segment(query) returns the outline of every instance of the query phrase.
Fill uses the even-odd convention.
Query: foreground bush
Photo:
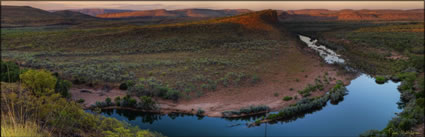
[[[112,118],[107,118],[97,114],[86,113],[77,102],[69,102],[58,93],[53,92],[57,80],[48,72],[41,70],[31,70],[21,75],[22,83],[24,87],[24,91],[33,91],[31,92],[21,92],[19,85],[15,84],[17,86],[4,86],[2,82],[1,103],[1,110],[2,122],[6,121],[8,116],[13,117],[13,124],[20,125],[25,125],[28,123],[32,123],[42,128],[41,131],[46,131],[53,136],[124,136],[135,136],[139,135],[154,136],[160,136],[159,134],[148,132],[141,132],[141,130],[136,127],[132,127],[128,124],[124,123]],[[21,130],[20,126],[16,126],[11,129],[7,127],[8,123],[2,123],[2,133],[12,133]],[[7,125],[3,128],[3,124]],[[8,87],[15,87],[13,88],[6,88]]]
[[[19,76],[22,81],[22,83],[26,89],[27,89],[33,93],[33,95],[37,96],[48,95],[52,93],[53,93],[57,80],[51,73],[44,70],[30,70],[24,73]]]

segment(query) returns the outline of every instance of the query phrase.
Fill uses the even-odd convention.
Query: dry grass
[[[50,134],[45,128],[41,127],[24,113],[24,108],[20,107],[19,107],[11,102],[7,102],[7,98],[13,96],[8,96],[4,93],[11,92],[20,91],[21,86],[15,83],[8,83],[2,82],[1,85],[1,96],[2,100],[6,101],[4,105],[3,103],[2,106],[5,110],[4,112],[2,108],[1,117],[1,136],[10,137],[41,137],[50,136]]]

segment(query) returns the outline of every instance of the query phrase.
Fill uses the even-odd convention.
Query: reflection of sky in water
[[[299,35],[300,39],[308,45],[308,47],[309,47],[317,51],[320,55],[326,62],[330,64],[339,63],[343,63],[345,62],[344,59],[340,58],[340,55],[336,54],[333,50],[329,49],[322,45],[316,45],[317,41],[318,40],[313,40],[312,42],[311,38],[305,36]]]

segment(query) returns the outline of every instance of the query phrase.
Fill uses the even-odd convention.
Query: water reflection
[[[323,45],[317,45],[317,40],[312,40],[311,38],[301,35],[299,35],[300,40],[301,40],[307,44],[308,46],[309,47],[313,49],[319,53],[319,54],[327,63],[332,64],[338,63],[342,64],[345,62],[344,59],[340,58],[340,55],[339,55],[335,52],[332,50],[327,48]]]

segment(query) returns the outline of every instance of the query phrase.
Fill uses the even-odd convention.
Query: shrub
[[[105,100],[106,105],[108,106],[112,106],[113,104],[111,98],[107,97]]]
[[[290,96],[286,96],[283,98],[284,101],[288,101],[294,99]]]
[[[86,101],[84,99],[81,99],[77,100],[77,103],[84,103]]]
[[[181,95],[180,96],[180,92],[176,90],[175,90],[172,89],[168,90],[165,96],[166,99],[171,99],[177,101]]]
[[[70,87],[71,89],[72,83],[70,81],[64,80],[61,79],[57,77],[57,81],[55,85],[55,89],[56,93],[60,93],[62,96],[62,97],[66,98],[70,98],[71,94],[69,92]]]
[[[375,82],[379,84],[383,84],[383,83],[387,82],[388,79],[382,76],[376,76],[375,78]]]
[[[57,79],[49,72],[48,72],[44,70],[30,70],[20,75],[20,79],[21,79],[24,86],[26,88],[32,92],[34,94],[32,95],[38,96],[50,94],[52,93],[55,87]]]
[[[117,106],[120,106],[121,102],[121,100],[120,96],[116,96],[118,97],[115,97],[114,101]]]
[[[259,82],[260,80],[260,79],[257,75],[253,75],[251,81],[252,84],[255,84]]]
[[[15,82],[19,80],[19,76],[21,73],[21,71],[18,65],[14,62],[9,61],[7,62],[0,61],[1,67],[1,78],[0,80],[6,82]]]
[[[275,97],[278,97],[279,95],[276,91],[274,94]]]
[[[155,109],[156,107],[155,105],[156,103],[151,97],[147,96],[141,96],[140,99],[140,101],[137,106],[138,108],[152,110],[150,109]]]
[[[200,108],[198,108],[196,115],[201,116],[206,112]]]
[[[127,83],[121,83],[119,87],[120,90],[127,90],[128,88],[128,87]]]
[[[129,80],[125,82],[120,84],[119,89],[122,90],[126,90],[130,88],[131,87],[135,86],[136,83],[132,80]]]
[[[137,103],[137,100],[133,98],[129,98],[129,101],[128,106],[131,107],[135,107]]]

